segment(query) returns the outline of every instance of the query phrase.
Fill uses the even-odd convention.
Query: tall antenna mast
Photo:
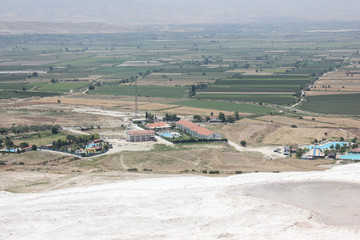
[[[138,97],[137,82],[137,78],[135,78],[135,115],[134,117],[135,119],[138,118]]]

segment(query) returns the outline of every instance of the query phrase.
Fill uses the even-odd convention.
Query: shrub
[[[30,145],[26,142],[22,142],[21,144],[20,142],[20,148],[25,148],[29,146]]]
[[[235,171],[235,174],[242,174],[242,171]]]
[[[146,171],[151,172],[153,170],[151,169],[144,168],[143,171]]]
[[[219,170],[211,170],[210,169],[209,174],[219,174],[220,173]]]
[[[129,168],[131,169],[127,169],[127,171],[132,172],[138,172],[138,169],[136,168]]]
[[[207,170],[202,170],[203,175],[204,174],[207,174]]]
[[[292,128],[297,128],[297,125],[291,125]]]
[[[246,143],[247,145],[246,141],[241,141],[240,144],[244,147],[246,147]]]

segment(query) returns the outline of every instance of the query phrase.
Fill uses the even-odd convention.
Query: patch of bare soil
[[[321,140],[324,138],[327,139],[337,139],[341,137],[347,138],[347,134],[343,132],[338,129],[326,128],[298,128],[284,127],[280,127],[273,132],[265,136],[262,142],[264,144],[269,144],[290,145],[307,144],[311,143],[314,139]]]
[[[226,72],[233,73],[243,73],[245,75],[260,75],[264,76],[268,75],[272,75],[275,73],[270,72],[258,71],[260,70],[256,71],[256,69],[233,69],[235,70],[230,70]]]
[[[265,136],[275,131],[279,127],[275,125],[268,125],[263,123],[259,124],[249,123],[239,123],[235,124],[226,124],[228,125],[220,124],[209,124],[205,125],[210,129],[220,134],[231,141],[235,142],[239,144],[241,141],[245,141],[249,144],[258,144],[262,142]]]

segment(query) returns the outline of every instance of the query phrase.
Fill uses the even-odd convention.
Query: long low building
[[[127,132],[127,141],[132,142],[137,142],[150,141],[154,141],[155,139],[155,131],[153,130],[133,130]]]
[[[176,127],[181,130],[190,134],[195,137],[199,139],[221,139],[221,135],[218,134],[204,127],[199,126],[196,124],[192,122],[185,120],[181,120],[177,122],[176,123]]]

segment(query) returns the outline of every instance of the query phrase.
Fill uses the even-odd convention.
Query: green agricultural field
[[[188,95],[188,88],[184,87],[174,87],[152,86],[138,86],[138,96],[147,97],[173,98],[186,98]],[[100,87],[96,87],[94,91],[90,91],[90,94],[107,95],[113,95],[117,96],[120,95],[131,96],[135,96],[135,85],[114,85],[116,86],[108,85],[104,85]]]
[[[272,104],[287,105],[293,104],[295,103],[295,99],[292,95],[286,94],[199,94],[194,97],[198,99],[219,100],[234,101],[247,102],[268,103]]]
[[[0,74],[0,82],[7,82],[24,81],[26,79],[27,75],[23,74]],[[8,67],[3,67],[3,69],[0,68],[0,72],[2,70],[6,71],[10,71]]]
[[[62,93],[39,92],[21,91],[0,91],[0,99],[18,98],[22,98],[37,97],[47,97],[59,95]]]
[[[39,134],[23,134],[24,137],[22,138],[13,139],[14,143],[16,144],[20,144],[21,142],[25,142],[29,143],[30,147],[32,145],[36,145],[38,146],[47,144],[51,144],[53,141],[57,141],[59,139],[66,139],[67,134],[61,132],[57,134],[47,133],[40,133],[41,137],[39,137]]]
[[[268,86],[260,85],[259,86],[255,85],[245,85],[240,86],[235,85],[231,87],[225,87],[223,86],[219,87],[214,85],[207,88],[197,90],[197,92],[248,92],[288,92],[290,93],[298,91],[301,87],[300,85],[287,86],[275,85]]]
[[[0,89],[9,90],[21,90],[25,87],[27,89],[33,88],[34,84],[26,83],[1,83],[0,85]]]
[[[39,87],[35,90],[47,92],[68,92],[72,89],[75,90],[79,88],[85,87],[91,84],[89,83],[91,82],[77,82],[65,83],[62,82],[58,83],[44,83],[36,85]]]
[[[359,105],[360,101],[360,94],[343,94],[339,95],[335,95],[315,96],[307,97],[306,99],[307,101],[300,106],[301,109],[306,110],[313,112],[328,114],[337,114],[356,115],[360,115],[360,109]]]
[[[181,101],[174,102],[171,104],[189,107],[201,108],[212,109],[227,111],[238,111],[244,113],[261,114],[265,114],[276,111],[277,110],[273,108],[256,105],[250,104],[239,103],[220,101],[216,101],[196,100],[185,100]]]

